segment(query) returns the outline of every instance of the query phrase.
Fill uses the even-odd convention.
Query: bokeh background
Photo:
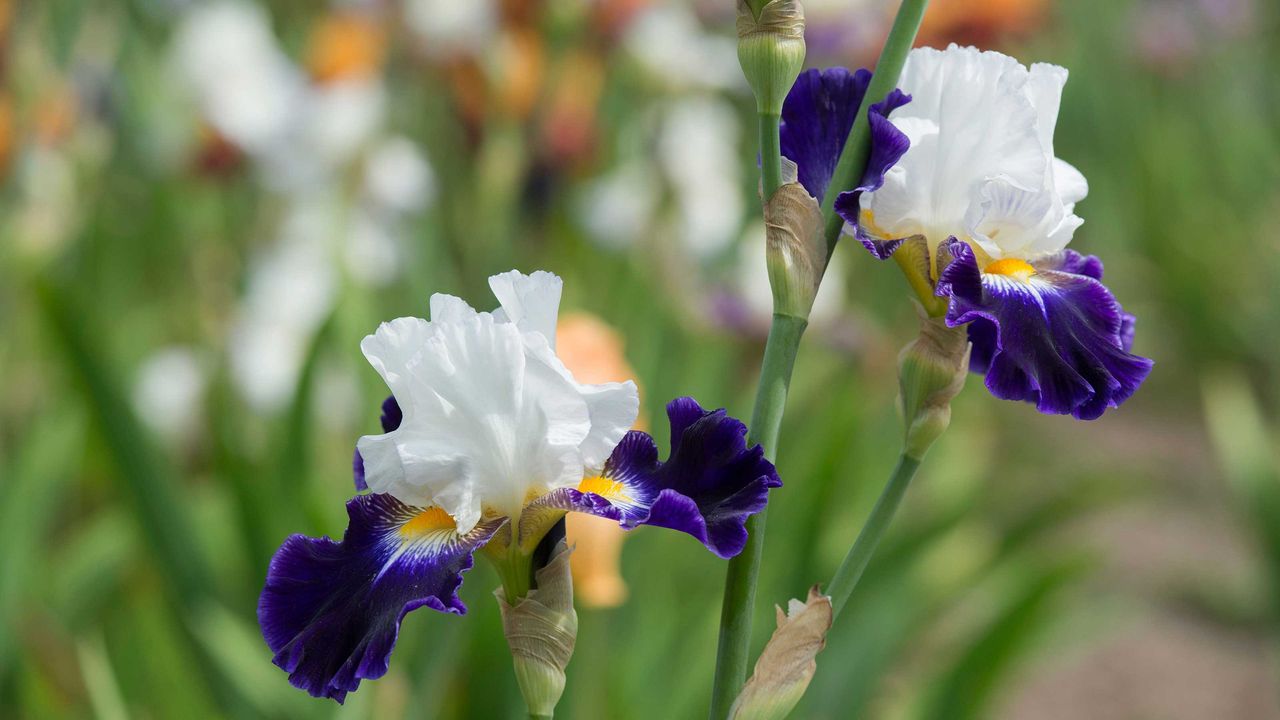
[[[515,718],[522,709],[490,593],[498,580],[482,561],[466,580],[466,618],[420,611],[406,618],[389,674],[337,705],[296,692],[271,662],[253,616],[269,555],[288,533],[341,534],[355,438],[375,431],[384,388],[357,348],[382,319],[425,312],[428,294],[441,290],[488,307],[487,274],[516,267],[562,274],[574,324],[574,369],[603,378],[634,367],[646,414],[661,435],[664,401],[682,393],[748,417],[768,313],[750,100],[735,61],[731,0],[360,1],[0,0],[0,716],[20,718]],[[920,42],[971,42],[1070,68],[1056,147],[1091,183],[1073,248],[1103,257],[1112,290],[1139,319],[1136,350],[1157,360],[1149,382],[1125,407],[1087,424],[992,399],[972,377],[867,577],[834,631],[797,718],[1280,719],[1280,385],[1280,7],[1264,0],[934,0]],[[787,486],[773,497],[755,644],[772,626],[772,606],[829,577],[865,517],[898,451],[893,358],[915,329],[899,273],[848,246],[839,248],[799,361],[778,460]],[[561,718],[701,718],[707,706],[724,565],[686,536],[640,529],[614,555],[606,541],[579,569],[581,631]],[[884,0],[809,0],[809,64],[871,64],[895,4]]]

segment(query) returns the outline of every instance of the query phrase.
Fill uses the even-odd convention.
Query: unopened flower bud
[[[919,336],[906,346],[899,355],[900,404],[905,425],[904,454],[918,460],[949,425],[951,401],[962,389],[968,369],[970,349],[966,327],[948,327],[943,318],[930,317],[918,305],[921,325]]]
[[[783,103],[803,66],[806,51],[804,37],[805,24],[803,10],[798,0],[772,0],[750,3],[746,0],[738,0],[737,32],[738,36],[738,55],[740,64],[756,98],[758,113],[780,116]]]
[[[502,588],[495,590],[501,611],[504,632],[512,655],[517,680],[531,717],[551,717],[566,685],[565,671],[575,646],[578,621],[573,605],[573,592],[569,559],[570,551],[562,541],[556,547],[549,562],[535,573],[535,587],[513,606],[509,604]]]
[[[783,157],[783,185],[763,204],[766,227],[766,259],[775,313],[808,320],[827,262],[826,244],[822,237],[823,224],[821,211],[816,200],[795,179],[795,164]]]
[[[832,624],[833,614],[831,598],[820,593],[815,585],[810,590],[806,601],[791,600],[786,613],[777,607],[777,628],[759,657],[752,674],[730,710],[730,720],[784,720],[804,695],[816,671],[816,655],[825,647],[826,635]]]

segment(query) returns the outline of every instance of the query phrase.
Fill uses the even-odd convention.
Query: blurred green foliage
[[[387,35],[388,126],[423,145],[439,185],[436,203],[412,217],[395,281],[373,286],[342,277],[330,312],[310,332],[288,401],[274,413],[253,407],[238,390],[228,360],[234,314],[285,210],[243,156],[228,171],[202,172],[190,157],[200,122],[192,109],[177,113],[170,93],[173,35],[182,2],[19,2],[5,37],[5,102],[12,105],[0,245],[0,717],[516,718],[521,706],[490,592],[497,578],[481,563],[461,591],[471,611],[464,619],[422,611],[406,618],[389,674],[336,705],[291,689],[258,634],[254,608],[270,555],[288,533],[341,534],[355,437],[374,430],[384,388],[358,355],[359,340],[385,318],[424,313],[429,292],[454,292],[483,307],[486,274],[514,267],[551,269],[565,278],[566,306],[599,314],[623,334],[649,418],[661,418],[665,400],[684,393],[747,417],[762,338],[708,320],[705,289],[733,274],[732,248],[694,261],[658,218],[635,230],[641,240],[619,250],[594,243],[575,209],[589,180],[630,159],[654,153],[652,108],[698,92],[725,97],[746,124],[751,110],[745,86],[722,91],[654,81],[582,12],[512,3],[548,66],[534,107],[551,103],[577,52],[596,57],[602,76],[588,151],[565,159],[549,151],[547,113],[503,111],[498,102],[469,118],[451,65],[423,61],[397,21]],[[1195,43],[1142,39],[1163,15],[1196,3],[1078,1],[1054,4],[1036,31],[1000,40],[1008,52],[1069,67],[1056,146],[1091,182],[1074,247],[1103,257],[1115,295],[1139,318],[1137,351],[1157,360],[1150,382],[1121,410],[1086,425],[992,399],[974,377],[956,404],[952,428],[930,455],[890,535],[835,629],[797,718],[971,718],[1003,716],[1030,680],[1139,618],[1171,617],[1274,654],[1280,631],[1280,416],[1280,79],[1280,18],[1273,3],[1246,4],[1247,21],[1230,29],[1195,26]],[[897,273],[846,246],[842,332],[816,325],[805,340],[778,457],[786,487],[773,498],[756,627],[762,644],[778,604],[831,573],[864,519],[898,451],[892,360],[915,326]],[[685,536],[640,530],[626,541],[622,567],[631,596],[619,609],[581,608],[581,630],[561,714],[565,718],[702,717],[708,699],[723,565]],[[140,417],[134,398],[139,368],[159,347],[193,347],[207,376],[193,432],[167,438]],[[268,7],[283,49],[300,58],[323,8],[284,0]],[[751,132],[738,141],[744,229],[754,217]],[[324,388],[334,373],[353,379],[359,401],[335,415]],[[70,127],[47,129],[50,97],[66,89],[78,99]],[[728,38],[732,12],[700,6],[709,32]],[[31,167],[54,154],[63,170],[52,194]],[[662,218],[679,198],[665,186],[652,213]],[[875,48],[847,47],[833,54],[852,63]]]

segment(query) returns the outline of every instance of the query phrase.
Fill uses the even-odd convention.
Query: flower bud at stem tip
[[[806,51],[804,37],[805,24],[803,10],[798,0],[780,0],[756,1],[739,0],[737,21],[738,55],[741,66],[755,96],[759,114],[780,115],[783,102],[803,66]]]

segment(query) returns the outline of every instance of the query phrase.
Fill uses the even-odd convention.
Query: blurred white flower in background
[[[174,40],[175,67],[206,123],[247,155],[264,187],[282,197],[284,210],[274,243],[251,256],[246,292],[234,316],[228,342],[232,377],[241,394],[260,412],[278,411],[291,399],[314,334],[332,311],[343,275],[358,284],[379,286],[394,281],[404,265],[406,239],[412,216],[433,204],[437,182],[425,154],[408,138],[387,133],[387,89],[382,79],[383,31],[374,17],[338,10],[325,17],[313,28],[306,70],[282,51],[264,9],[233,1],[196,6],[184,15]],[[468,3],[448,3],[458,22],[475,14]],[[353,189],[347,181],[355,171],[360,181]]]
[[[574,201],[576,218],[593,240],[605,247],[617,250],[632,246],[649,230],[661,190],[648,164],[633,160],[621,164],[586,184]]]
[[[739,234],[746,208],[741,187],[740,140],[740,122],[733,106],[727,100],[707,95],[677,99],[668,107],[663,121],[658,147],[659,161],[672,187],[677,208],[679,241],[698,258],[708,258],[727,248]]]
[[[279,411],[291,398],[312,337],[332,308],[337,293],[338,281],[331,249],[325,239],[333,230],[333,215],[340,210],[322,196],[294,204],[284,223],[277,243],[264,249],[252,262],[247,288],[234,320],[229,345],[232,376],[239,389],[252,406],[261,411]]]
[[[404,8],[405,20],[408,26],[421,40],[421,49],[425,54],[437,58],[460,54],[480,55],[488,49],[498,30],[499,20],[497,4],[490,0],[406,0]]]
[[[357,75],[316,84],[281,50],[272,32],[268,16],[263,9],[238,2],[220,2],[196,7],[185,15],[174,40],[175,67],[207,122],[230,141],[250,155],[269,186],[283,193],[328,181],[333,169],[350,161],[375,135],[385,120],[386,90],[377,74]]]
[[[292,136],[306,89],[305,78],[278,46],[264,10],[247,4],[229,2],[197,6],[185,16],[175,36],[174,45],[175,66],[183,81],[189,85],[204,117],[226,137],[251,155],[267,155]]]
[[[180,346],[171,346],[157,350],[145,360],[136,372],[132,394],[133,405],[141,420],[154,432],[168,442],[177,442],[191,438],[198,429],[204,406],[204,396],[208,381],[208,368],[194,350]]]
[[[71,158],[63,149],[36,144],[28,148],[20,158],[15,169],[13,184],[17,187],[21,200],[14,218],[16,228],[15,241],[23,251],[42,256],[50,256],[69,237],[79,218],[75,167]]]
[[[402,259],[401,243],[401,229],[395,219],[355,208],[347,222],[347,240],[343,245],[343,257],[346,269],[353,279],[367,286],[385,286],[398,276]]]
[[[402,136],[391,136],[379,142],[371,151],[366,162],[364,181],[364,192],[371,201],[386,209],[407,212],[419,211],[434,202],[437,190],[434,172],[421,151],[411,140]]]
[[[745,91],[737,56],[736,38],[708,33],[686,2],[666,4],[656,4],[641,11],[629,27],[623,41],[626,51],[657,81],[670,86],[719,90],[732,89]]]

